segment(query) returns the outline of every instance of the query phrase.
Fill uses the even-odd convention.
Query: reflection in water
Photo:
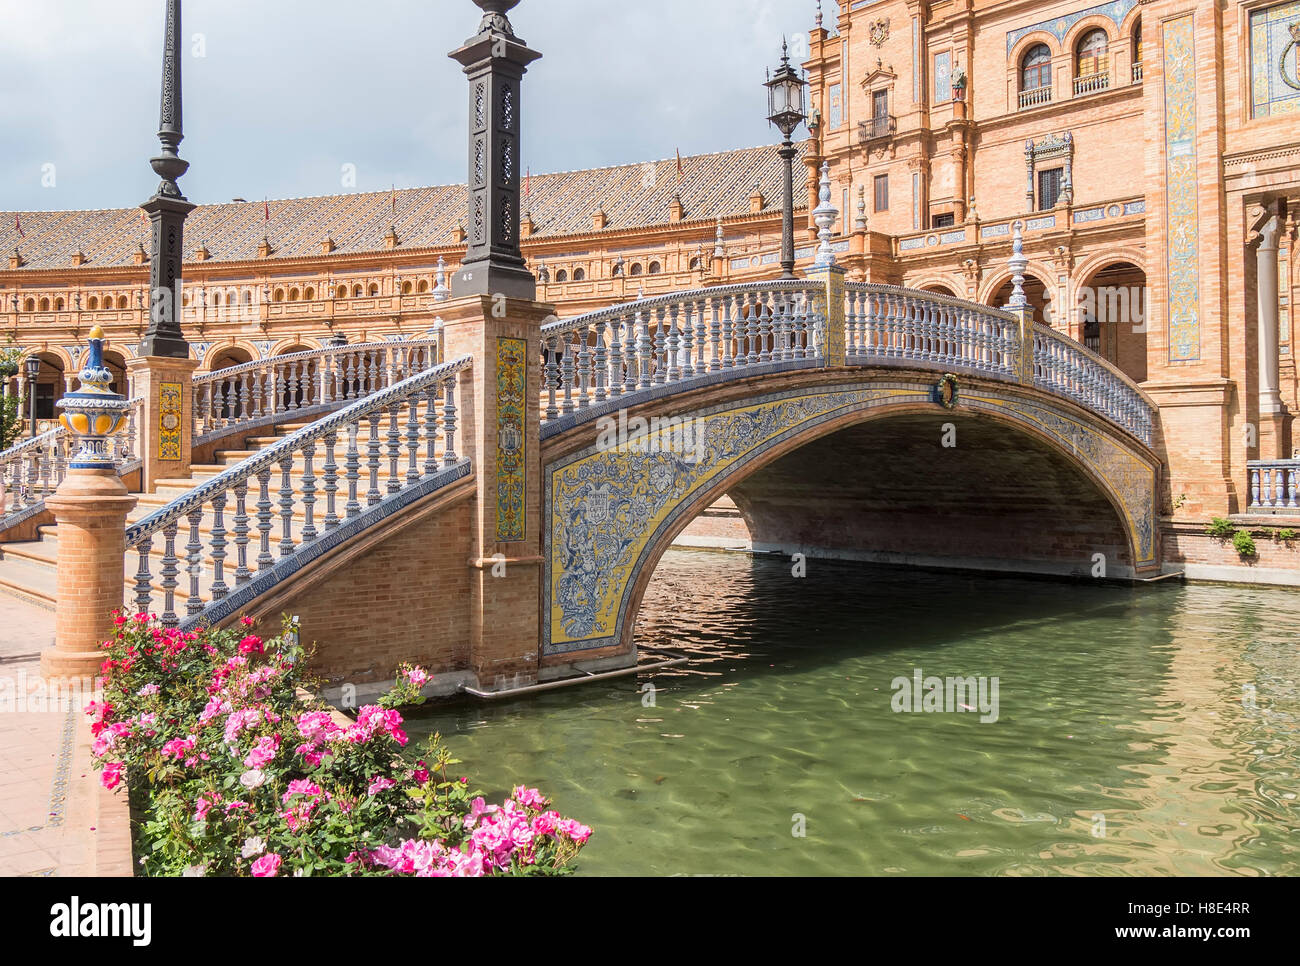
[[[1295,874],[1300,871],[1297,753],[1300,748],[1300,594],[1289,590],[1166,585],[1139,589],[810,562],[807,578],[792,579],[788,561],[674,550],[665,556],[647,595],[637,630],[638,643],[688,652],[693,665],[548,694],[502,706],[460,705],[435,709],[410,725],[413,732],[440,730],[479,786],[500,796],[516,780],[538,785],[568,814],[596,827],[580,869],[602,874]],[[1000,702],[996,722],[981,723],[976,713],[895,713],[890,683],[919,669],[927,676],[997,676]]]

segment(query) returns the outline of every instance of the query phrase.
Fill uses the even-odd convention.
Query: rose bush
[[[448,778],[448,768],[456,764],[435,734],[418,761],[404,752],[408,742],[397,707],[420,703],[419,690],[429,677],[423,669],[402,666],[393,690],[345,724],[322,705],[299,700],[303,653],[293,634],[262,640],[246,617],[236,629],[183,632],[142,616],[117,615],[115,636],[105,643],[103,700],[87,706],[102,783],[111,790],[125,780],[145,817],[136,834],[147,875],[375,875],[456,876],[556,874],[568,871],[592,830],[555,812],[538,790],[518,786],[502,805],[490,804],[470,790],[467,778]]]

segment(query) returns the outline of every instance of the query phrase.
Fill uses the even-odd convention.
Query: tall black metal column
[[[468,246],[459,281],[452,287],[455,295],[497,295],[532,300],[536,296],[536,281],[522,257],[519,237],[520,187],[521,80],[529,64],[541,56],[516,36],[506,15],[520,0],[473,0],[484,12],[478,34],[448,56],[461,63],[469,81],[469,207]]]
[[[787,135],[778,153],[783,162],[783,195],[781,261],[782,279],[792,279],[796,277],[794,271],[795,264],[793,198],[793,161],[799,151]]]
[[[149,216],[152,228],[150,279],[149,324],[139,348],[140,356],[189,358],[189,346],[182,333],[180,324],[184,221],[195,206],[184,198],[176,182],[190,166],[176,153],[182,139],[181,0],[167,0],[161,96],[159,137],[162,147],[161,155],[150,160],[152,168],[162,179],[153,196],[140,206]]]

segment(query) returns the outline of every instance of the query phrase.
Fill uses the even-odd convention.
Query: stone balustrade
[[[159,614],[164,625],[190,627],[201,621],[216,622],[272,587],[316,552],[322,552],[422,496],[469,473],[469,462],[455,453],[457,379],[473,365],[469,356],[419,371],[293,433],[235,465],[127,528],[126,546],[138,559],[134,582],[134,611]],[[180,591],[183,567],[188,593]],[[278,540],[271,534],[279,521]]]
[[[1011,314],[960,299],[889,286],[850,282],[846,287],[846,360],[851,364],[868,365],[917,364],[1015,379],[1019,344],[1018,323]]]
[[[715,373],[738,377],[769,369],[775,364],[820,359],[825,320],[815,301],[826,294],[824,284],[807,280],[771,281],[702,289],[643,299],[546,325],[541,332],[545,368],[542,383],[544,424],[601,402]]]
[[[1250,511],[1273,510],[1300,511],[1300,457],[1286,460],[1264,461],[1247,461],[1249,479]]]
[[[365,397],[434,365],[438,357],[438,339],[424,339],[363,343],[292,353],[194,376],[193,437],[196,445],[233,429],[269,424],[288,415],[307,417],[317,415],[338,404]]]
[[[1157,409],[1127,376],[1096,354],[1064,334],[1048,327],[1035,324],[1033,328],[1033,385],[1073,400],[1082,406],[1105,417],[1150,447]]]

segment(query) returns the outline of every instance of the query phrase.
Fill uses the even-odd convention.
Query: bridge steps
[[[16,594],[50,607],[56,605],[59,538],[57,525],[39,527],[37,540],[0,544],[0,591]],[[134,524],[230,468],[308,424],[298,423],[260,430],[258,435],[230,440],[236,448],[217,450],[212,463],[192,465],[190,477],[160,480],[154,493],[138,495],[138,505],[128,514],[128,525]],[[199,528],[206,549],[200,565],[200,599],[210,603],[213,568],[209,548],[216,518],[210,506],[205,506]],[[184,555],[190,536],[190,522],[182,519],[174,546],[180,558],[175,610],[183,615],[190,588],[190,573]],[[289,525],[293,541],[300,543],[307,519],[301,501],[305,463],[299,454],[289,474],[295,501]],[[234,543],[234,500],[232,494],[222,518],[227,542],[223,580],[233,590],[238,547]],[[250,527],[247,555],[249,569],[256,573],[261,536],[257,519],[258,488],[254,480],[246,504]],[[282,470],[277,463],[272,472],[270,495],[273,504],[270,552],[278,561],[283,524],[279,503]],[[312,521],[318,532],[323,534],[326,505],[323,477],[324,447],[319,447],[313,462],[316,502]],[[347,440],[335,453],[339,488],[335,500],[335,513],[343,519],[348,495],[344,464]],[[151,585],[162,600],[163,539],[156,538],[150,554]],[[124,603],[132,603],[140,555],[132,549],[125,560]],[[367,451],[363,445],[358,500],[365,506],[368,487]],[[382,441],[381,462],[388,467],[387,440]],[[419,446],[416,459],[424,461],[427,447]],[[409,458],[404,441],[399,466]]]

